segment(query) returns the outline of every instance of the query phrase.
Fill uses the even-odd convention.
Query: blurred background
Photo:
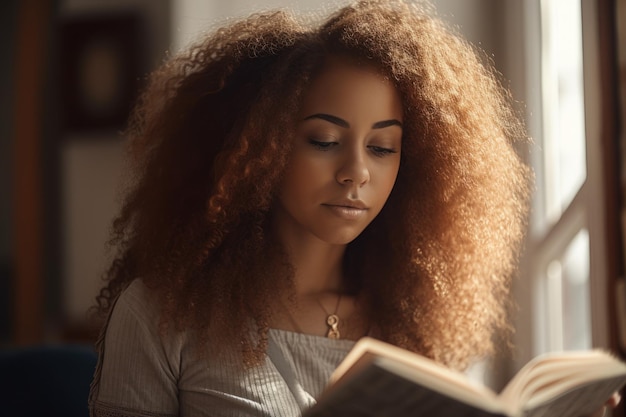
[[[227,18],[279,6],[318,14],[345,2],[321,3],[316,0],[278,1],[212,0],[3,0],[0,11],[0,172],[0,346],[15,347],[57,343],[92,344],[96,333],[88,324],[86,312],[93,303],[107,259],[105,248],[110,223],[118,207],[123,164],[124,128],[129,111],[146,75],[166,58]],[[535,169],[537,180],[527,242],[515,291],[519,307],[515,352],[498,368],[503,371],[492,383],[497,386],[531,357],[546,351],[606,347],[622,355],[626,352],[626,289],[624,285],[623,217],[626,170],[623,130],[623,77],[626,73],[626,22],[624,0],[435,0],[439,14],[485,52],[485,57],[496,64],[535,142],[519,152]]]

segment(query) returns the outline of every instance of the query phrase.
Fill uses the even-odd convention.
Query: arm
[[[106,325],[102,339],[99,343],[99,362],[93,381],[89,404],[92,417],[116,415],[138,417],[166,417],[178,415],[178,390],[177,383],[180,370],[179,363],[170,359],[180,357],[174,354],[177,346],[175,340],[162,339],[158,329],[159,317],[158,310],[147,294],[147,290],[141,282],[135,282],[122,294],[116,303]]]

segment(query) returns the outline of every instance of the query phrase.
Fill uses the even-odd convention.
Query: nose
[[[336,174],[336,178],[337,182],[343,185],[353,185],[355,184],[360,187],[366,184],[370,179],[370,172],[367,165],[365,155],[360,151],[353,151],[348,154],[343,160]]]

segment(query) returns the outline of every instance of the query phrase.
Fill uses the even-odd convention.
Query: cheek
[[[399,169],[399,162],[388,169],[383,175],[382,186],[384,189],[385,201],[390,194],[395,184],[398,175]]]
[[[294,186],[299,186],[303,188],[310,188],[315,187],[316,184],[321,184],[333,177],[332,173],[334,169],[331,163],[327,159],[321,158],[313,158],[306,156],[300,157],[296,156],[292,160],[288,169],[287,169],[285,179]]]
[[[306,200],[311,189],[315,187],[315,184],[319,177],[315,167],[305,158],[293,158],[285,173],[281,188],[280,194],[283,201],[293,201],[291,202]]]

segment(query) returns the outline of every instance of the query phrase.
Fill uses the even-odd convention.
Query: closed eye
[[[386,147],[374,146],[372,145],[367,147],[377,156],[382,157],[393,154],[397,153],[398,151],[392,148],[384,148]]]
[[[330,150],[331,147],[338,145],[338,142],[330,141],[322,141],[314,139],[309,139],[309,144],[318,149],[324,151]]]

